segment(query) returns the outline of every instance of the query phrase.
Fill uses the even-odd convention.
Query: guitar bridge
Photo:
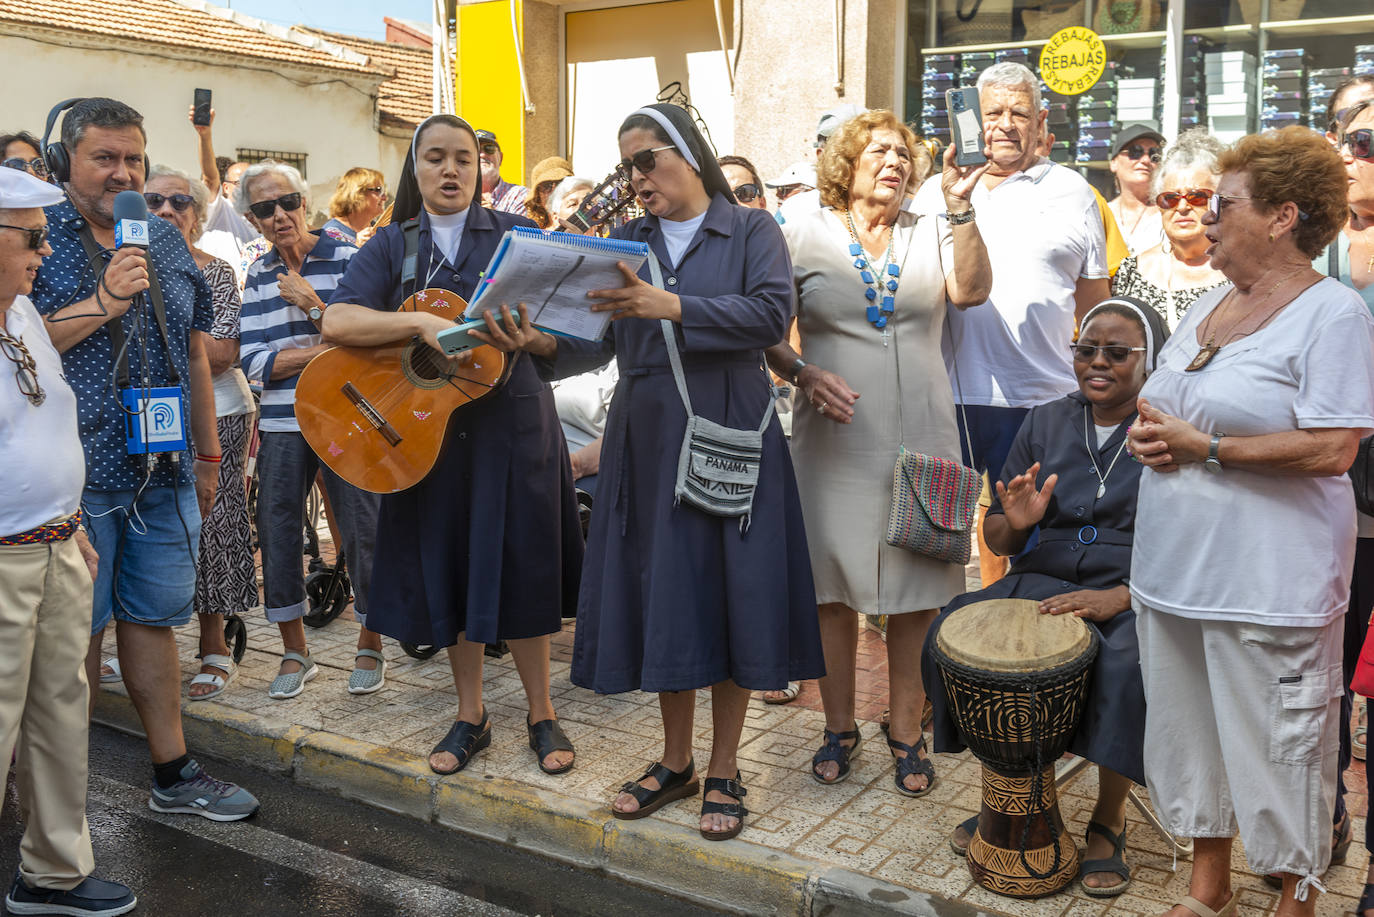
[[[356,387],[352,382],[347,382],[342,386],[341,391],[353,404],[368,423],[375,428],[392,447],[398,446],[402,438],[392,425],[383,418],[380,413]]]

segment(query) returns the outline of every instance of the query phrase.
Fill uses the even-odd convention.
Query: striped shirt
[[[288,270],[275,247],[249,267],[242,299],[240,322],[240,352],[242,368],[249,379],[263,384],[259,429],[268,432],[299,432],[294,410],[295,391],[298,375],[277,379],[270,379],[277,354],[285,350],[317,346],[323,340],[317,328],[304,311],[280,297],[278,281]],[[300,273],[324,302],[328,302],[356,249],[353,245],[322,234],[301,265]]]
[[[492,202],[491,209],[498,211],[513,213],[524,217],[527,211],[526,204],[528,189],[524,186],[509,183],[501,179],[491,193]]]

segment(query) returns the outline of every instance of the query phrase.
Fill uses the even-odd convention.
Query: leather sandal
[[[926,758],[921,758],[917,752],[925,748],[925,739],[923,734],[914,745],[907,745],[889,737],[886,742],[896,761],[894,780],[896,789],[906,797],[917,798],[925,796],[935,788],[936,784],[935,768],[933,762]],[[911,790],[903,783],[907,777],[913,775],[926,776],[928,785],[919,790]],[[896,751],[904,751],[907,756],[900,758],[896,757]]]
[[[721,841],[731,839],[739,835],[744,825],[744,818],[749,812],[739,801],[748,793],[740,781],[740,775],[738,771],[733,779],[708,777],[705,781],[705,793],[719,792],[734,799],[734,802],[722,803],[707,800],[703,801],[701,812],[703,816],[711,814],[720,814],[737,819],[734,827],[721,831],[710,831],[699,829],[703,838],[712,841]]]
[[[962,857],[966,857],[973,837],[978,827],[979,815],[974,815],[957,826],[954,832],[952,832],[948,840],[950,848],[955,855]],[[959,831],[963,831],[965,836],[961,838]]]
[[[1091,840],[1091,834],[1096,833],[1113,843],[1113,852],[1110,857],[1082,861],[1078,877],[1080,889],[1086,895],[1096,898],[1106,898],[1115,897],[1127,890],[1131,883],[1131,873],[1124,860],[1126,832],[1125,825],[1119,835],[1115,834],[1103,824],[1089,820],[1085,834],[1085,842]],[[1084,880],[1088,875],[1095,873],[1114,873],[1124,881],[1111,886],[1095,887],[1087,885]]]
[[[934,712],[932,702],[927,698],[924,702],[922,711],[921,726],[923,732],[931,730],[933,724]],[[878,721],[879,727],[884,733],[890,732],[890,708],[885,708],[879,715]]]
[[[544,760],[555,751],[567,751],[575,753],[575,749],[556,719],[547,719],[531,724],[527,716],[527,728],[529,739],[529,746],[536,755],[539,767],[545,774],[556,775],[566,773],[574,766],[575,761],[570,761],[564,765],[552,768],[545,766]]]
[[[430,758],[439,753],[448,753],[454,755],[458,762],[452,769],[438,769],[431,763],[430,768],[434,773],[444,776],[454,774],[464,769],[476,753],[488,747],[491,742],[491,730],[487,713],[484,707],[481,722],[475,725],[464,721],[456,721],[442,740],[430,751]]]
[[[859,753],[862,745],[861,734],[857,722],[853,730],[840,733],[833,732],[827,729],[823,731],[824,745],[813,755],[811,772],[813,779],[824,785],[832,785],[845,781],[851,774],[851,759]],[[831,760],[838,764],[838,772],[834,779],[828,780],[819,775],[816,769],[819,764]],[[852,739],[855,743],[851,746],[847,746],[842,743]]]
[[[1182,896],[1175,906],[1181,906],[1201,917],[1229,917],[1236,912],[1239,897],[1238,892],[1233,889],[1230,899],[1220,910],[1213,910],[1199,900],[1189,895]]]
[[[625,820],[635,820],[651,814],[671,802],[695,795],[699,790],[700,785],[694,771],[694,761],[690,760],[683,772],[673,772],[660,762],[650,765],[637,781],[626,781],[620,791],[634,797],[640,806],[636,810],[624,812],[612,807],[612,813],[615,818]],[[659,783],[659,789],[650,789],[638,781],[651,778]]]

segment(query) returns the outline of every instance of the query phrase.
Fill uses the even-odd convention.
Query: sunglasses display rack
[[[1108,61],[1101,79],[1089,90],[1076,97],[1077,129],[1075,163],[1106,163],[1111,157],[1111,147],[1115,136],[1124,123],[1134,119],[1123,116],[1119,108],[1119,95],[1122,85],[1134,82],[1134,68],[1119,61]]]
[[[1213,136],[1225,143],[1230,143],[1253,130],[1258,112],[1255,90],[1257,63],[1255,56],[1247,51],[1208,52],[1205,56],[1208,127]]]
[[[1358,45],[1355,48],[1354,72],[1359,75],[1374,74],[1374,45]]]
[[[1206,75],[1205,56],[1212,47],[1208,40],[1199,35],[1185,35],[1182,40],[1182,49],[1178,81],[1178,92],[1180,99],[1180,111],[1179,130],[1183,131],[1206,126]],[[1163,86],[1167,62],[1166,50],[1160,49],[1158,85]],[[1163,92],[1156,96],[1154,118],[1159,124],[1163,122]]]
[[[919,133],[925,138],[938,140],[944,147],[950,143],[950,131],[945,92],[949,89],[961,87],[961,62],[959,54],[932,54],[925,56],[922,86],[922,110]]]
[[[1354,70],[1350,67],[1310,69],[1307,75],[1307,91],[1309,126],[1319,130],[1325,130],[1327,123],[1327,109],[1331,98],[1338,87],[1354,75]]]
[[[1307,126],[1309,122],[1309,98],[1308,57],[1303,49],[1266,50],[1263,56],[1261,113],[1261,129],[1277,129],[1290,126]]]

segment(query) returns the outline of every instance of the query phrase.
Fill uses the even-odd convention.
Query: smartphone
[[[452,356],[479,346],[483,346],[483,342],[469,335],[469,330],[487,331],[485,319],[475,319],[456,324],[452,327],[439,332],[436,336],[442,350],[447,355]],[[518,327],[520,319],[518,312],[512,310],[511,318]],[[492,313],[499,325],[502,320],[499,313]]]
[[[194,105],[193,124],[204,126],[210,124],[211,90],[198,88],[194,90]]]
[[[946,98],[952,142],[956,152],[955,162],[959,167],[976,166],[985,162],[982,120],[979,105],[978,91],[975,86],[946,90]]]

